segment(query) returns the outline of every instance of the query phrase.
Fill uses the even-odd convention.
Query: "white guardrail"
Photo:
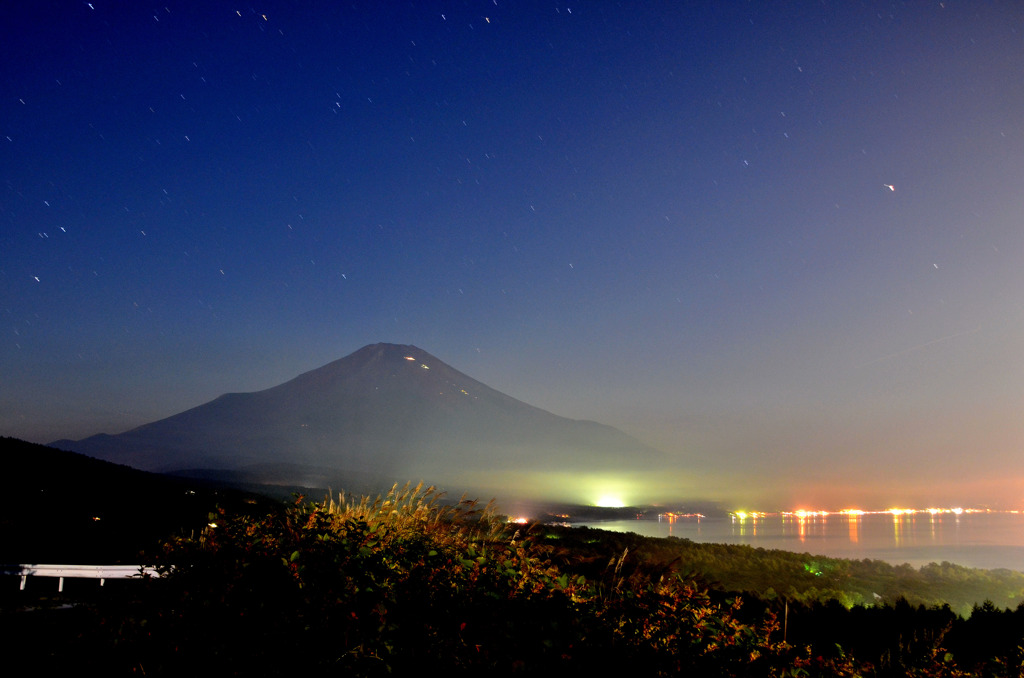
[[[104,585],[106,579],[129,578],[144,576],[160,577],[156,568],[139,565],[70,565],[48,564],[19,564],[0,566],[0,574],[11,575],[16,575],[21,577],[20,589],[24,591],[28,576],[55,577],[59,578],[58,587],[58,592],[63,592],[64,578],[88,578],[100,580],[100,586]]]

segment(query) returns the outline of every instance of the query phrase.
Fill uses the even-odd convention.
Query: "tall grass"
[[[374,499],[365,494],[356,499],[346,497],[345,491],[339,492],[337,502],[331,494],[319,505],[319,509],[342,521],[354,521],[366,524],[371,530],[402,539],[429,533],[433,537],[443,537],[446,533],[450,540],[461,542],[468,538],[494,540],[505,532],[505,524],[497,512],[493,499],[481,508],[477,500],[467,499],[464,494],[456,504],[444,503],[445,493],[439,491],[433,486],[425,487],[422,482],[413,487],[408,482],[400,488],[396,482],[386,494],[378,494]]]

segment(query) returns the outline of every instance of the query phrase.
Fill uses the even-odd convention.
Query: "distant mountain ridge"
[[[277,386],[258,392],[225,394],[205,404],[117,435],[100,434],[79,441],[59,440],[50,445],[146,470],[172,472],[187,469],[261,470],[285,482],[286,469],[302,472],[351,474],[403,480],[423,478],[462,485],[502,472],[561,472],[648,467],[663,459],[661,453],[616,429],[596,422],[563,418],[510,397],[471,378],[414,345],[374,344]]]
[[[208,521],[208,513],[219,506],[241,511],[273,505],[273,500],[191,479],[171,478],[12,438],[0,437],[0,457],[4,461],[5,482],[0,483],[0,563],[138,563],[139,551],[151,549],[169,535],[201,529]]]

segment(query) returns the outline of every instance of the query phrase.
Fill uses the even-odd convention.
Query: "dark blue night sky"
[[[678,493],[765,504],[951,502],[1024,507],[1024,7],[1015,2],[583,3],[541,2],[96,2],[6,3],[0,17],[0,433],[39,442],[119,431],[192,407],[226,392],[264,389],[377,341],[414,344],[501,391],[564,416],[609,423],[683,460]]]

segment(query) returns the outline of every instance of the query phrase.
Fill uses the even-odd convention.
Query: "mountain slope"
[[[271,500],[242,492],[188,479],[166,477],[3,436],[0,440],[0,457],[4,460],[5,482],[0,483],[0,563],[88,563],[139,562],[139,551],[153,549],[167,536],[199,530],[206,525],[208,514],[219,506],[240,512],[277,504]]]
[[[660,460],[661,454],[614,428],[589,421],[569,420],[519,401],[478,382],[412,345],[375,344],[265,391],[226,394],[206,404],[117,435],[98,435],[79,441],[56,441],[53,445],[148,470],[279,468],[285,465],[408,479],[425,478],[458,483],[500,472],[560,472],[647,467]]]

